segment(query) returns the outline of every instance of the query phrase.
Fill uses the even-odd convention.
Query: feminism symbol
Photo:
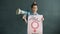
[[[35,33],[37,31],[35,30],[39,27],[39,23],[37,21],[33,21],[31,24],[31,26],[34,30]]]

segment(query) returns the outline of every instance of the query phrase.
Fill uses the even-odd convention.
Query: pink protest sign
[[[43,16],[41,15],[31,15],[29,16],[28,17],[28,23],[27,34],[43,34],[43,19],[42,21]]]

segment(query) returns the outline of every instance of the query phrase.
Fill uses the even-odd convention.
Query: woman
[[[34,3],[31,5],[31,12],[27,12],[20,9],[20,11],[26,12],[26,14],[24,14],[23,19],[24,19],[26,23],[28,23],[28,19],[26,19],[28,14],[28,16],[33,15],[40,15],[37,13],[38,7],[36,3],[37,2],[32,2]],[[27,34],[31,34],[29,27],[29,26],[28,24],[28,28],[27,32],[28,30]],[[42,16],[41,20],[43,23],[44,18],[42,14],[41,17]],[[42,34],[42,29],[41,32],[40,34]],[[18,12],[19,14],[21,13],[19,12]]]

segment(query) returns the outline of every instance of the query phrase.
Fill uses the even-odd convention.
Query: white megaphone
[[[29,12],[25,11],[24,11],[19,8],[16,10],[16,15],[23,14],[27,14]]]

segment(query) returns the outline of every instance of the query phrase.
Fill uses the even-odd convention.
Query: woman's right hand
[[[24,15],[23,18],[26,23],[27,23],[26,15]]]

